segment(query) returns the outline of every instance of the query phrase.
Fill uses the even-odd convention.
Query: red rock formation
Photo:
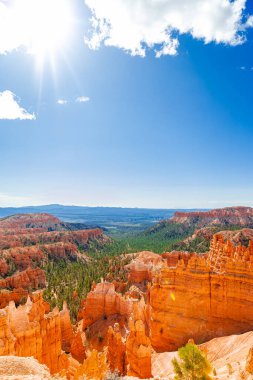
[[[126,346],[126,356],[128,364],[128,368],[127,373],[130,376],[134,376],[145,379],[151,377],[151,344],[150,339],[146,336],[144,323],[141,319],[134,321],[130,318],[129,325],[130,329],[130,333],[127,337]]]
[[[5,276],[8,272],[9,270],[9,266],[6,261],[5,259],[0,259],[0,279],[1,277],[1,276]]]
[[[109,367],[112,373],[116,372],[122,375],[126,373],[126,345],[123,339],[120,331],[120,327],[118,323],[115,323],[114,327],[110,326],[107,333],[107,343],[108,349],[107,354],[107,358],[109,365]]]
[[[22,300],[26,300],[28,295],[28,291],[23,289],[16,289],[12,291],[4,289],[2,290],[0,290],[0,309],[5,307],[8,306],[9,302],[12,301],[14,301],[16,305],[17,304]]]
[[[194,256],[196,256],[196,254],[192,253],[176,251],[171,251],[173,252],[166,252],[161,255],[163,259],[166,259],[167,265],[169,267],[173,267],[177,266],[179,260],[183,260],[186,265],[190,259]]]
[[[82,314],[83,318],[83,327],[84,329],[101,319],[117,314],[128,318],[131,314],[133,309],[133,303],[137,301],[130,298],[124,297],[120,294],[116,292],[113,284],[105,282],[103,282],[96,285],[96,287],[92,291],[88,293],[86,301],[83,306]]]
[[[24,271],[20,272],[18,272],[10,277],[0,280],[0,288],[15,289],[21,288],[22,289],[36,289],[40,288],[45,287],[46,281],[45,272],[42,270],[38,268],[35,269],[29,268]]]
[[[43,229],[44,231],[48,231],[58,229],[64,229],[63,224],[60,220],[52,215],[45,213],[38,213],[36,214],[19,214],[0,219],[0,229],[8,230],[31,229],[37,228],[38,229]]]
[[[62,335],[64,338],[64,334],[61,329],[61,317],[58,309],[54,309],[51,313],[45,314],[49,306],[44,302],[40,293],[35,293],[32,300],[28,298],[27,303],[16,308],[14,303],[10,303],[8,307],[0,310],[0,355],[32,356],[37,359],[40,363],[46,364],[52,373],[58,372],[64,368],[63,365],[68,366],[68,359],[66,355],[62,353],[61,347],[62,343]],[[62,344],[66,344],[66,337]],[[68,313],[65,308],[64,314]],[[64,328],[67,326],[63,323]]]
[[[176,267],[163,267],[153,279],[149,294],[150,316],[150,336],[153,347],[160,351],[166,351],[175,350],[186,343],[188,339],[193,337],[195,341],[199,343],[214,337],[249,331],[253,326],[253,274],[252,270],[253,258],[253,246],[251,242],[248,249],[239,245],[235,247],[229,242],[224,243],[223,238],[218,235],[213,240],[208,258],[192,256],[186,265],[183,260],[179,261]]]
[[[68,310],[66,302],[64,302],[62,311],[60,311],[60,320],[62,336],[61,338],[62,344],[62,350],[66,352],[70,352],[71,347],[74,337],[73,326],[72,328],[70,317],[69,310]]]
[[[158,265],[162,263],[163,261],[160,255],[154,253],[149,251],[144,251],[133,255],[134,259],[127,265],[126,264],[125,269],[129,272],[128,279],[129,282],[134,284],[146,282],[151,280],[152,275],[151,274],[153,267]]]
[[[84,377],[88,380],[104,380],[105,376],[109,369],[105,352],[99,352],[95,350],[93,350],[90,354],[89,356],[78,369],[75,374],[74,379],[74,380],[78,380]]]
[[[70,350],[72,357],[78,361],[78,362],[83,363],[83,362],[86,357],[86,353],[84,343],[85,338],[85,334],[80,331],[78,331],[74,338],[73,338]]]
[[[39,244],[46,244],[63,242],[64,243],[71,243],[76,244],[86,249],[89,242],[95,239],[100,241],[103,243],[111,240],[106,237],[101,229],[97,228],[97,229],[86,230],[72,231],[57,231],[38,233],[19,234],[13,235],[0,235],[0,249],[8,249],[8,248],[28,246]]]
[[[249,226],[253,225],[253,208],[249,207],[227,207],[229,208],[215,209],[210,211],[204,212],[199,211],[195,212],[175,212],[174,216],[169,220],[172,223],[179,223],[201,227],[209,225],[228,225]]]

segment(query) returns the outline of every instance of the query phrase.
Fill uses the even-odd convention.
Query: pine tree
[[[209,375],[212,369],[210,364],[202,351],[195,345],[190,342],[183,347],[178,350],[178,355],[181,360],[177,360],[175,357],[172,362],[174,369],[175,376],[174,380],[208,380],[212,378]]]

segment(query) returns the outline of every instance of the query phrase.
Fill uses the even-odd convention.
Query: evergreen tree
[[[173,358],[172,363],[174,368],[175,376],[175,380],[208,380],[212,378],[209,375],[212,369],[210,364],[202,351],[195,345],[190,342],[183,347],[178,350],[178,355],[180,359]]]

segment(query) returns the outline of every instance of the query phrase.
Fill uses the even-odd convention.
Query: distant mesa
[[[214,225],[225,225],[229,226],[233,225],[244,226],[253,226],[253,208],[249,207],[241,207],[232,207],[210,210],[212,211],[200,212],[202,211],[192,212],[175,212],[174,216],[170,220],[171,223],[180,223],[189,225],[193,225],[197,227],[202,227]]]

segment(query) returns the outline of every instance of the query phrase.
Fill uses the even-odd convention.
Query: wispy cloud
[[[68,103],[68,101],[64,99],[58,99],[57,102],[57,104],[62,105],[64,105]]]
[[[17,119],[24,120],[32,120],[36,119],[35,115],[33,112],[32,114],[27,111],[19,105],[19,101],[20,101],[14,93],[8,90],[1,92],[0,93],[0,119],[5,120],[13,120]]]
[[[76,98],[76,102],[80,103],[89,102],[90,100],[91,99],[87,96],[81,96]]]
[[[245,25],[247,26],[245,27],[253,27],[253,15],[249,16],[247,20]]]
[[[157,58],[163,55],[173,55],[177,54],[179,43],[179,36],[188,33],[194,38],[203,40],[206,43],[214,42],[218,44],[236,45],[241,44],[246,40],[246,29],[253,26],[253,16],[249,16],[245,24],[244,20],[245,16],[246,0],[179,0],[164,0],[160,1],[148,0],[85,0],[86,5],[90,8],[92,15],[91,21],[92,33],[91,37],[85,37],[86,44],[92,49],[97,49],[103,44],[107,46],[112,46],[120,48],[128,52],[132,55],[145,56],[147,49],[154,49]]]
[[[252,71],[253,69],[253,67],[247,66],[242,66],[241,65],[240,70],[245,71]]]

